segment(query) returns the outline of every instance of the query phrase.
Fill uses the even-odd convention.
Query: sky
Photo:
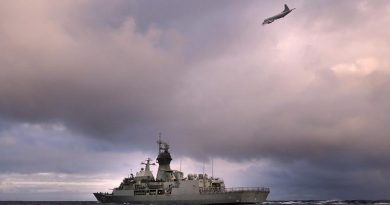
[[[27,2],[20,0],[2,0],[0,7],[0,200],[94,200],[92,192],[100,191],[104,192],[119,185],[123,177],[140,170],[143,159],[157,157],[157,136],[161,131],[163,140],[170,144],[173,159],[171,167],[189,173],[213,172],[214,176],[222,177],[228,187],[239,186],[243,187],[262,186],[271,188],[269,200],[310,199],[390,199],[390,57],[390,2],[378,0],[345,0],[334,2],[322,0],[263,1],[203,0],[134,1],[72,0],[61,1],[37,0]],[[296,9],[287,16],[268,25],[261,26],[263,20],[282,11],[284,3]]]

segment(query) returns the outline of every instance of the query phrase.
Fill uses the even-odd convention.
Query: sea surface
[[[390,200],[294,200],[290,201],[268,201],[261,204],[268,205],[360,205],[358,204],[367,205],[390,205]],[[99,205],[100,203],[93,201],[0,201],[0,205]],[[126,204],[129,205],[131,204]]]

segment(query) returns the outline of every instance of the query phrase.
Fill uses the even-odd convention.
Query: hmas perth
[[[210,177],[206,174],[188,174],[186,178],[181,171],[170,169],[170,163],[172,159],[169,150],[169,145],[160,138],[157,142],[159,146],[159,153],[157,159],[159,165],[156,179],[150,169],[150,165],[154,165],[149,157],[144,163],[145,168],[141,168],[140,172],[137,172],[135,178],[132,173],[129,178],[124,178],[121,184],[117,187],[113,189],[112,193],[93,193],[100,203],[119,203],[142,204],[157,204],[161,205],[172,204],[234,204],[260,203],[265,201],[270,191],[269,188],[257,187],[246,187],[226,188],[223,180],[219,178]]]

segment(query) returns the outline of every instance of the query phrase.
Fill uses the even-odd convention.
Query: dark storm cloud
[[[1,58],[2,70],[0,91],[1,93],[0,110],[2,117],[25,122],[61,122],[74,129],[95,136],[110,136],[118,134],[125,127],[157,120],[171,104],[172,94],[178,81],[176,76],[180,76],[180,63],[170,51],[155,47],[153,42],[159,42],[159,30],[150,30],[150,37],[139,34],[135,31],[136,24],[133,19],[129,16],[121,22],[121,26],[113,30],[97,29],[90,30],[83,22],[77,22],[73,28],[85,27],[84,31],[76,36],[62,27],[67,20],[52,13],[44,1],[37,4],[35,9],[25,10],[17,3],[3,2],[2,8],[9,10],[2,13],[2,37],[1,42],[3,46]],[[53,8],[58,9],[58,5],[54,4]],[[70,11],[73,7],[64,7]],[[14,15],[20,16],[14,19]]]
[[[177,89],[181,87],[183,73],[187,73],[189,65],[184,63],[194,61],[195,56],[209,54],[214,57],[221,49],[227,48],[224,44],[232,39],[238,31],[227,25],[221,13],[231,13],[226,17],[232,20],[236,17],[233,13],[234,7],[242,8],[244,4],[232,3],[222,7],[215,2],[205,8],[204,4],[195,2],[189,5],[173,2],[166,4],[151,2],[127,2],[117,1],[106,7],[103,2],[83,2],[76,4],[69,2],[49,4],[45,1],[41,1],[28,10],[16,2],[3,2],[3,14],[2,39],[3,50],[2,57],[1,94],[0,109],[3,119],[36,123],[43,122],[63,123],[73,130],[91,136],[117,138],[128,134],[134,139],[141,140],[136,136],[154,133],[161,129],[160,122],[171,121],[176,110],[175,99]],[[187,43],[184,50],[181,41]],[[224,33],[224,38],[216,37]],[[172,23],[167,25],[158,21]],[[156,8],[162,9],[157,13]]]
[[[320,167],[307,162],[298,160],[290,163],[270,163],[267,168],[255,165],[249,167],[245,174],[248,175],[247,183],[253,186],[260,183],[265,184],[270,187],[279,187],[272,190],[269,198],[276,199],[283,199],[287,200],[296,199],[303,199],[302,195],[306,199],[373,199],[386,198],[389,193],[387,186],[388,170],[372,168],[366,169],[353,169],[343,170],[336,166]],[[261,170],[256,172],[252,170]]]

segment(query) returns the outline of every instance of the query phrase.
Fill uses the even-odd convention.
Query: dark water
[[[292,201],[268,201],[261,204],[268,205],[360,205],[358,204],[367,205],[390,205],[390,200],[305,200],[301,201],[299,200],[296,200]],[[0,205],[103,205],[95,201],[0,201]]]

